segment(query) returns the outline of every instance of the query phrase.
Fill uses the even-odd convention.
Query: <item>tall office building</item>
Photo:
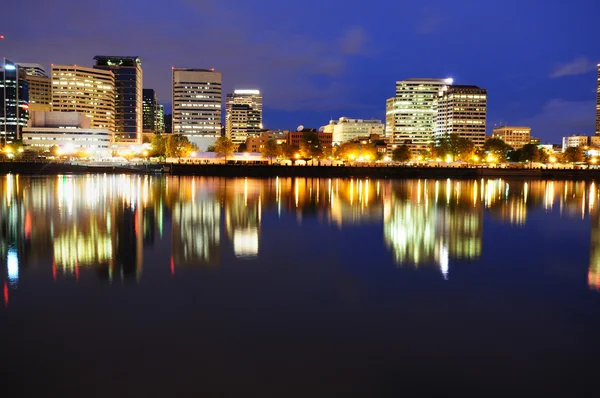
[[[161,104],[157,104],[155,116],[155,122],[156,128],[158,133],[162,134],[165,133],[165,129],[164,110],[164,106]]]
[[[600,64],[598,64],[597,88],[596,109],[596,120],[595,133],[596,135],[600,135]]]
[[[115,88],[116,92],[115,99],[115,140],[118,142],[142,143],[143,123],[143,77],[140,57],[134,56],[129,57],[113,56],[97,56],[93,58],[96,62],[94,68],[113,72],[115,79]]]
[[[466,138],[472,140],[477,147],[481,147],[485,143],[486,130],[487,90],[471,85],[454,85],[443,89],[440,93],[436,105],[436,115],[435,138],[438,139],[447,134],[457,134],[462,138]]]
[[[20,68],[24,69],[27,75],[32,76],[44,77],[48,77],[48,76],[45,69],[41,64],[31,63],[17,63],[17,64]]]
[[[143,132],[146,134],[153,134],[157,132],[156,123],[157,100],[155,90],[153,89],[143,89]]]
[[[0,145],[4,145],[20,138],[22,129],[27,126],[29,114],[29,85],[25,70],[9,60],[4,59],[4,63],[2,68],[0,68]]]
[[[209,146],[213,145],[221,133],[222,79],[221,73],[211,70],[201,69],[172,68],[172,132],[176,134],[182,134],[199,147],[200,151],[205,151]]]
[[[247,138],[260,136],[262,128],[262,96],[259,90],[245,90],[235,90],[234,93],[227,94],[226,101],[226,111],[225,122],[226,134],[237,146],[246,142]]]
[[[91,118],[91,128],[105,129],[115,133],[115,78],[112,72],[74,65],[51,65],[52,83],[52,111],[69,112],[77,112],[85,114]]]
[[[392,143],[405,144],[416,150],[429,148],[433,142],[433,137],[436,114],[434,104],[440,91],[446,86],[452,84],[452,79],[412,78],[396,82],[396,95],[386,101],[386,134]]]

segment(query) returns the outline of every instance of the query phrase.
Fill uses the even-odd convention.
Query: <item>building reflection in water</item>
[[[4,301],[9,302],[10,290],[18,287],[20,278],[29,267],[43,267],[55,278],[79,279],[82,271],[92,268],[98,277],[107,280],[139,280],[144,262],[144,247],[152,246],[159,239],[171,239],[171,272],[177,267],[218,266],[227,250],[240,259],[254,259],[260,254],[263,217],[270,217],[274,220],[287,214],[294,216],[299,224],[310,217],[325,225],[345,228],[367,224],[382,226],[385,245],[398,266],[435,267],[447,278],[455,260],[477,260],[482,254],[483,219],[485,214],[495,221],[521,228],[527,221],[528,214],[533,208],[570,217],[591,217],[590,287],[600,288],[600,217],[598,210],[598,189],[597,184],[573,181],[439,180],[399,180],[280,178],[266,180],[122,175],[27,177],[11,174],[0,177],[0,260]],[[166,219],[171,221],[171,228],[163,229]]]

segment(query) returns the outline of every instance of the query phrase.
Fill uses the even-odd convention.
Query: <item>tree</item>
[[[283,156],[289,159],[291,159],[295,158],[295,155],[299,153],[299,147],[290,145],[289,145],[285,143],[281,145],[282,149]]]
[[[467,161],[472,158],[475,152],[475,145],[471,140],[461,137],[457,134],[447,134],[436,142],[433,149],[436,156],[442,158],[450,157],[451,161],[460,160]]]
[[[209,146],[208,146],[206,150],[206,152],[215,152],[215,146],[213,145]]]
[[[281,155],[282,152],[282,148],[277,143],[274,139],[270,139],[265,142],[264,147],[263,147],[261,152],[263,157],[269,159],[270,163],[271,165],[273,160],[275,158],[276,158]]]
[[[165,145],[165,151],[167,157],[176,157],[178,158],[187,156],[191,153],[198,150],[196,146],[190,142],[186,136],[179,134],[171,134],[167,139]]]
[[[510,151],[513,151],[513,148],[509,145],[505,143],[502,139],[496,138],[490,138],[484,143],[483,147],[484,153],[488,156],[492,156],[497,160],[502,162],[506,160]]]
[[[563,153],[562,158],[563,162],[567,162],[571,163],[582,162],[584,161],[584,155],[583,151],[581,147],[568,147]]]
[[[215,152],[218,157],[223,157],[226,164],[228,157],[232,156],[234,151],[235,145],[231,139],[225,136],[222,136],[216,139],[215,146]]]
[[[323,150],[320,142],[317,133],[313,132],[304,132],[300,145],[300,153],[302,157],[309,158],[320,158],[323,154]]]
[[[238,147],[237,151],[240,152],[246,152],[247,150],[247,146],[246,142],[243,143],[238,146]]]
[[[165,137],[161,134],[158,134],[158,133],[153,135],[151,142],[151,156],[158,157],[164,157],[166,154],[166,141]]]
[[[411,157],[411,152],[409,147],[405,144],[400,146],[399,146],[392,151],[392,160],[397,162],[401,162],[403,163],[408,161]]]
[[[373,145],[369,143],[365,144],[354,142],[345,142],[336,147],[335,151],[335,155],[338,159],[345,160],[365,160],[369,161],[373,160],[377,160],[378,156],[377,149]]]

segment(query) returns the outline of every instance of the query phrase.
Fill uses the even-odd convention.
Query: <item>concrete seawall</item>
[[[356,167],[322,166],[277,166],[197,165],[175,164],[162,165],[154,164],[131,167],[117,166],[104,167],[66,164],[66,163],[20,162],[0,162],[0,174],[10,173],[34,175],[65,174],[108,173],[114,174],[127,173],[145,174],[161,172],[165,166],[165,174],[180,175],[267,178],[278,177],[351,178],[392,178],[396,179],[433,178],[473,179],[485,178],[581,180],[600,180],[600,170],[550,169],[517,169],[483,168],[403,167]]]

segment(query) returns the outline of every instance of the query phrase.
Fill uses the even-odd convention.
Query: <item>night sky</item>
[[[264,92],[264,127],[292,129],[299,125],[318,127],[339,116],[385,119],[385,99],[394,96],[395,81],[413,77],[453,77],[456,84],[473,84],[488,89],[488,134],[495,123],[532,125],[532,134],[547,142],[559,142],[561,136],[574,133],[593,134],[595,113],[596,65],[600,60],[600,34],[598,28],[600,2],[591,0],[410,1],[306,0],[298,1],[264,0],[172,0],[168,1],[112,0],[89,2],[78,0],[13,0],[3,4],[0,34],[7,37],[0,42],[0,56],[18,62],[73,64],[92,66],[94,55],[136,55],[141,57],[144,74],[144,87],[156,89],[160,101],[170,109],[171,67],[214,68],[223,73],[224,94],[235,88],[259,88]]]

